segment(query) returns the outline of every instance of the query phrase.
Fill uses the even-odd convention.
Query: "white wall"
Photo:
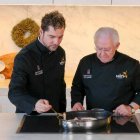
[[[94,47],[93,39],[93,35],[98,28],[102,26],[110,26],[115,28],[119,31],[121,44],[119,50],[120,51],[129,55],[139,60],[140,60],[140,6],[57,6],[35,5],[1,5],[0,8],[1,9],[0,16],[0,55],[7,54],[13,52],[17,52],[21,49],[16,46],[14,42],[11,37],[11,31],[14,26],[22,20],[28,17],[34,19],[40,26],[40,21],[42,17],[46,13],[53,10],[58,10],[63,14],[66,19],[66,23],[67,25],[65,33],[63,40],[61,44],[64,49],[65,49],[66,53],[67,60],[66,65],[66,77],[70,77],[70,84],[67,84],[68,87],[70,87],[71,81],[72,79],[80,59],[84,56],[91,53],[95,52]]]
[[[140,5],[140,0],[0,0],[0,4],[47,4],[51,5],[49,4],[53,4],[57,5],[55,4],[68,5]]]
[[[52,4],[53,2],[53,0],[0,0],[0,4]]]

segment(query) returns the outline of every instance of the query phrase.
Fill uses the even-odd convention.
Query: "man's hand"
[[[49,103],[49,101],[44,99],[40,99],[40,101],[39,99],[35,105],[35,111],[38,111],[36,112],[41,113],[49,111],[52,107]]]
[[[123,104],[119,106],[114,110],[115,115],[120,116],[132,116],[131,109],[132,108],[128,105],[125,105]]]
[[[78,102],[76,103],[75,103],[72,109],[74,111],[78,111],[85,110],[85,109],[82,105],[82,104]]]
[[[116,123],[123,126],[124,125],[129,121],[131,121],[131,117],[114,117],[113,120],[115,120]]]

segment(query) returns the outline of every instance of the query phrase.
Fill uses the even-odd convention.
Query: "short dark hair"
[[[51,12],[47,14],[45,14],[45,15],[42,19],[41,23],[41,27],[43,31],[47,31],[49,26],[51,26],[55,28],[53,29],[64,28],[65,28],[66,24],[65,25],[65,20],[62,14],[57,11],[52,11],[54,12]]]

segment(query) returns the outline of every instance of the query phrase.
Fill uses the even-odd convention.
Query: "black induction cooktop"
[[[73,130],[65,129],[60,125],[60,121],[57,119],[56,115],[35,115],[31,116],[27,115],[24,115],[24,116],[19,127],[17,131],[17,133],[101,133],[105,134],[112,133],[140,133],[133,119],[134,118],[128,117],[113,117],[112,116],[110,125],[104,126],[98,129],[92,129],[88,130],[84,129],[77,129]]]

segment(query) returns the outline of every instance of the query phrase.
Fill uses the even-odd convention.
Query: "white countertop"
[[[17,130],[21,120],[24,114],[6,113],[0,113],[0,140],[46,140],[80,140],[100,140],[139,140],[140,138],[140,134],[105,134],[29,134],[31,133],[26,134],[22,134],[16,133]],[[136,118],[139,125],[140,127],[140,113],[136,114]]]

